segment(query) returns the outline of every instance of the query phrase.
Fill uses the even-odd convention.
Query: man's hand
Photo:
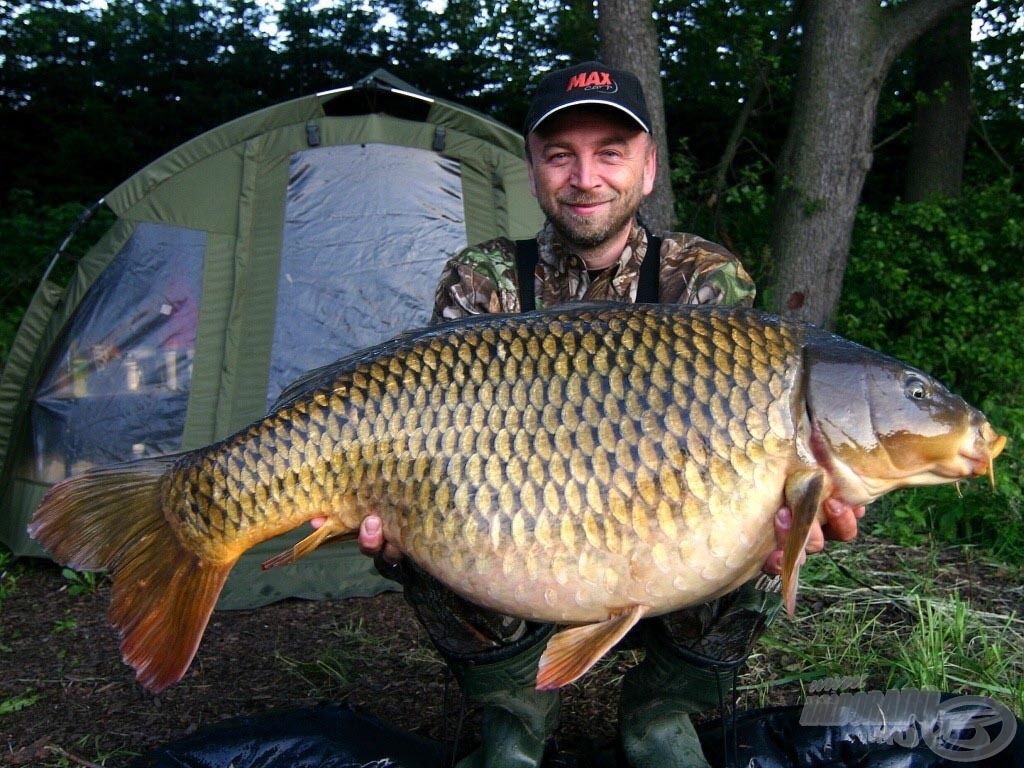
[[[384,540],[381,519],[375,515],[371,515],[363,519],[359,530],[358,541],[360,550],[364,555],[374,557],[380,554],[385,562],[391,564],[397,563],[404,556],[398,548]]]
[[[828,499],[826,503],[827,521],[823,526],[816,521],[812,525],[805,553],[816,553],[824,549],[826,539],[845,541],[853,540],[857,536],[858,520],[866,514],[864,506],[850,507],[835,499]],[[370,515],[361,522],[358,538],[360,550],[363,554],[373,557],[380,553],[386,563],[397,563],[403,556],[402,552],[384,540],[381,519],[375,515]],[[780,574],[783,552],[792,524],[792,512],[784,506],[776,514],[774,524],[778,548],[769,555],[763,567],[765,573]],[[314,518],[311,522],[315,529],[323,523],[324,518]]]
[[[370,515],[362,521],[359,531],[358,540],[360,551],[365,555],[372,557],[382,554],[384,561],[390,564],[397,563],[403,556],[402,552],[394,546],[384,541],[382,529],[382,523],[379,517],[375,515]],[[319,516],[310,520],[311,525],[315,530],[322,526],[326,520],[326,517]]]
[[[802,564],[807,554],[813,554],[824,549],[826,539],[845,541],[853,540],[857,534],[858,520],[864,516],[865,510],[864,506],[849,507],[833,497],[826,501],[826,510],[828,518],[824,526],[816,520],[812,524],[804,555],[800,560]],[[765,573],[776,575],[781,573],[783,552],[792,524],[792,511],[782,506],[775,516],[774,525],[778,549],[769,554],[763,567]]]

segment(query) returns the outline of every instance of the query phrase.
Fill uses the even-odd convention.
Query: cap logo
[[[588,90],[599,89],[611,93],[618,92],[618,85],[612,80],[610,73],[601,71],[593,71],[589,73],[585,72],[574,75],[569,79],[566,89],[567,92],[580,88]]]

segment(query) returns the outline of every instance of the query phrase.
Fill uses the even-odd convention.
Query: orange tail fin
[[[208,563],[180,543],[161,506],[160,481],[175,457],[165,457],[93,469],[52,487],[33,516],[27,531],[59,562],[77,570],[106,570],[114,580],[108,617],[120,634],[123,660],[135,668],[138,681],[148,689],[158,693],[181,678],[191,662],[221,590],[234,562]]]

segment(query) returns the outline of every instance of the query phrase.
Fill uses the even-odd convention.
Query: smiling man
[[[529,179],[547,221],[536,239],[514,242],[504,237],[464,249],[446,264],[436,294],[432,319],[435,323],[472,314],[527,311],[571,301],[592,300],[694,304],[753,304],[754,285],[736,257],[720,246],[688,233],[650,233],[638,220],[639,206],[654,184],[657,149],[642,89],[635,75],[594,61],[549,74],[539,85],[530,106],[524,130]],[[534,690],[537,661],[555,627],[499,615],[469,604],[418,569],[382,540],[379,518],[368,517],[359,535],[364,553],[377,555],[380,571],[403,583],[405,594],[470,701],[483,706],[481,746],[459,762],[461,767],[539,766],[558,711],[558,692]],[[620,730],[625,756],[633,767],[707,766],[688,714],[719,707],[723,688],[728,693],[733,674],[781,603],[777,594],[751,583],[723,598],[687,611],[642,621],[632,632],[632,644],[644,647],[646,659],[624,676],[620,706]],[[831,538],[848,539],[856,535],[856,517],[864,512],[835,505],[828,527]],[[771,554],[764,570],[777,574],[788,525],[788,510],[781,510],[775,526],[780,550]],[[807,551],[823,548],[822,530],[816,527]]]
[[[650,134],[637,130],[636,124],[608,113],[607,108],[579,106],[575,111],[552,116],[540,130],[531,133],[529,170],[532,188],[542,209],[558,234],[591,270],[603,270],[615,263],[625,247],[631,224],[643,199],[653,188],[656,153]]]
[[[528,113],[525,128],[527,166],[532,188],[548,221],[535,240],[516,242],[501,238],[465,249],[446,264],[437,290],[433,321],[489,312],[515,312],[577,300],[602,300],[751,305],[755,286],[735,256],[722,247],[691,234],[663,233],[659,239],[639,225],[637,211],[654,184],[657,147],[650,132],[650,119],[640,84],[633,74],[590,62],[549,74],[538,87]],[[646,272],[640,269],[650,251]]]

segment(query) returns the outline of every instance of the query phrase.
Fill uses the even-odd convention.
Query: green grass
[[[96,593],[99,587],[107,577],[104,573],[85,571],[79,572],[66,567],[61,570],[61,575],[68,581],[67,589],[70,595],[91,595]]]
[[[11,714],[24,710],[34,705],[42,697],[38,694],[34,693],[34,689],[28,688],[22,694],[16,695],[6,699],[0,700],[0,716]]]
[[[916,620],[912,625],[912,631],[895,659],[894,676],[908,687],[969,692],[1001,700],[1020,714],[1024,712],[1024,667],[1018,650],[1024,642],[1024,622],[1017,615],[1002,616],[973,610],[957,593],[944,600],[927,599],[915,594],[912,602],[913,614]]]
[[[909,549],[871,540],[847,545],[829,544],[829,555],[813,557],[804,570],[796,620],[789,621],[781,615],[762,640],[767,655],[782,659],[783,669],[756,669],[755,680],[746,686],[765,700],[773,687],[798,683],[806,696],[809,682],[823,678],[863,678],[865,690],[936,688],[947,692],[991,697],[1011,708],[1020,717],[1024,712],[1024,656],[1017,650],[1024,645],[1024,617],[1018,614],[1021,567],[997,562],[975,551],[928,543]]]
[[[366,660],[374,658],[386,640],[374,636],[366,630],[362,621],[353,621],[346,624],[336,624],[326,648],[309,659],[297,659],[277,653],[274,658],[310,692],[312,698],[344,698],[345,693],[358,681],[359,669],[365,665]],[[427,663],[426,657],[417,660]]]
[[[15,590],[17,582],[17,575],[13,557],[10,551],[0,544],[0,612],[2,612],[4,600]]]

